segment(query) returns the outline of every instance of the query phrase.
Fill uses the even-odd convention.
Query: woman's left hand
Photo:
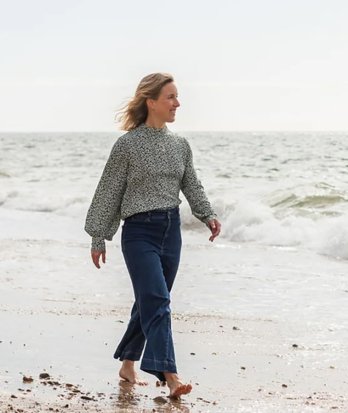
[[[216,219],[211,219],[213,220],[208,221],[208,225],[212,233],[212,234],[209,238],[210,242],[211,241],[215,240],[213,239],[218,236],[220,232],[221,226],[220,222]]]

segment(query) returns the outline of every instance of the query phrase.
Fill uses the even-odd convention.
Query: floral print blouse
[[[192,151],[189,143],[186,138],[170,131],[167,126],[160,128],[154,128],[142,123],[137,127],[127,132],[118,138],[114,144],[103,171],[87,213],[84,230],[92,237],[92,249],[105,251],[105,240],[111,241],[120,224],[120,220],[137,213],[157,209],[164,209],[176,207],[182,202],[178,196],[181,189],[190,206],[193,215],[207,225],[209,220],[217,217],[205,193],[204,188],[198,178],[194,167]]]

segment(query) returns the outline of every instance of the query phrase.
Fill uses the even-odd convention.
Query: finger
[[[213,238],[216,238],[219,234],[221,232],[217,231],[212,234]]]
[[[92,255],[93,262],[96,267],[99,268],[100,268],[99,261],[99,259],[100,253],[96,252],[93,252]]]
[[[216,228],[214,232],[213,233],[214,236],[216,237],[220,232],[220,228]]]
[[[212,235],[215,237],[219,232],[219,230],[220,229],[216,228],[212,230]]]
[[[220,234],[220,228],[218,228],[214,231],[212,231],[212,234],[209,239],[212,241]]]
[[[220,222],[218,220],[214,219],[209,223],[209,227],[211,231],[212,234],[209,239],[211,241],[213,241],[215,237],[219,235],[221,226]]]
[[[98,269],[100,268],[99,261],[99,257],[94,257],[94,260],[93,261],[95,265]]]
[[[215,229],[214,234],[215,236],[219,235],[219,234],[221,230],[221,225],[222,224],[218,223]]]

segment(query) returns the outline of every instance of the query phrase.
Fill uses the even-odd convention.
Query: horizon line
[[[310,129],[234,129],[236,130],[228,129],[221,130],[207,129],[203,129],[201,130],[187,130],[171,131],[175,133],[188,132],[221,132],[225,133],[244,132],[340,132],[347,133],[348,129]],[[24,130],[20,131],[16,130],[0,130],[0,133],[63,133],[126,133],[129,131],[123,130],[93,130],[89,131],[85,130]]]

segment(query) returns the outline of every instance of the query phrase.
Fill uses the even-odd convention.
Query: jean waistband
[[[164,209],[155,209],[138,213],[131,215],[125,219],[137,216],[141,217],[142,216],[154,216],[152,215],[161,216],[173,216],[179,214],[179,206],[176,207]]]
[[[148,212],[152,214],[168,213],[172,214],[173,213],[179,212],[179,207],[173,207],[175,208],[161,209],[157,209],[151,210],[146,212]]]

